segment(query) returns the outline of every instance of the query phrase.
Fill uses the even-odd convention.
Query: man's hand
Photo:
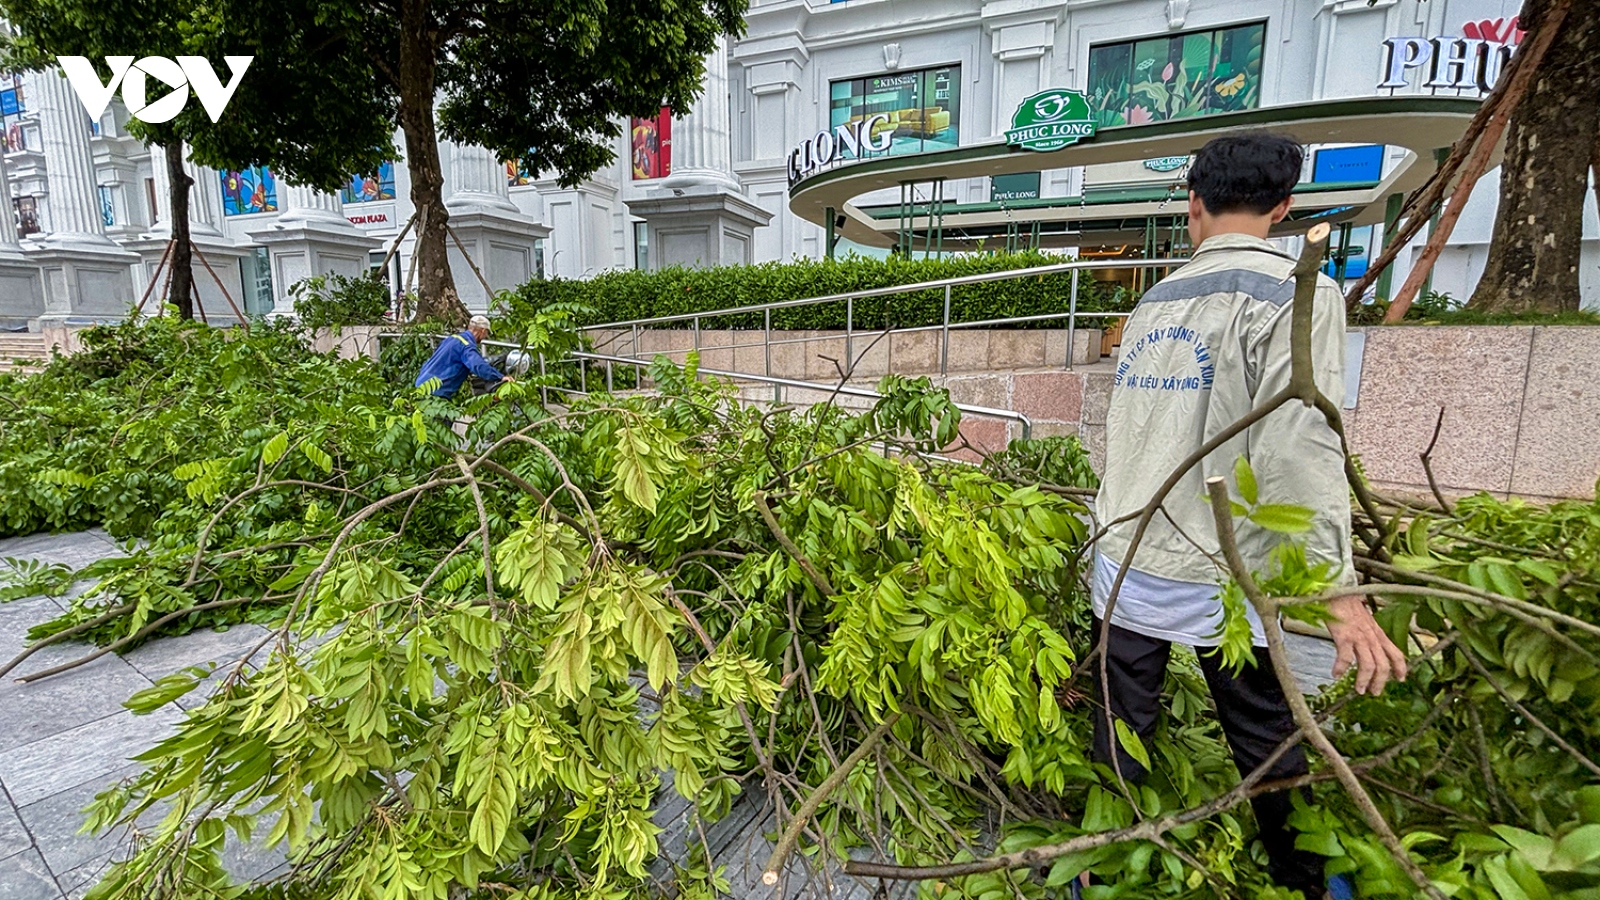
[[[1336,656],[1332,672],[1334,678],[1341,678],[1353,663],[1357,667],[1356,691],[1378,696],[1391,678],[1402,681],[1407,677],[1407,665],[1405,655],[1378,625],[1361,596],[1347,596],[1332,600],[1327,604],[1332,617],[1326,624],[1335,642]]]
[[[503,375],[499,383],[504,384],[511,383],[515,381],[514,377],[510,375]]]

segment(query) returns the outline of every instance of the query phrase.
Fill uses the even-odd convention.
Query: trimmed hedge
[[[514,319],[555,303],[570,303],[590,309],[585,325],[729,308],[1060,263],[1063,258],[1031,252],[928,260],[850,258],[833,261],[798,260],[794,262],[708,268],[675,267],[652,273],[632,271],[607,272],[587,280],[534,280],[508,297]],[[1069,309],[1071,273],[958,286],[952,290],[952,321],[961,322],[1065,312]],[[941,323],[944,299],[942,289],[854,301],[855,328],[928,326]],[[846,310],[844,302],[773,311],[773,328],[831,330],[845,328]],[[1083,311],[1117,311],[1130,309],[1133,299],[1120,285],[1100,283],[1084,273],[1080,275],[1078,308]],[[762,328],[761,313],[705,319],[703,328]],[[1037,327],[1065,327],[1065,319],[1027,324]]]

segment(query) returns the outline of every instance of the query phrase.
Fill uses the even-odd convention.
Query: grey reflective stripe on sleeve
[[[1155,303],[1193,299],[1219,293],[1241,293],[1260,301],[1280,307],[1292,300],[1296,288],[1293,279],[1282,280],[1258,271],[1246,269],[1230,269],[1196,276],[1164,281],[1146,291],[1139,303]]]

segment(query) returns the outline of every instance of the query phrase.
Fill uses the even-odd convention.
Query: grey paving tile
[[[229,832],[228,842],[222,853],[222,862],[227,871],[238,881],[258,881],[278,872],[287,864],[287,847],[268,848],[256,843],[244,844],[238,842],[235,834]],[[270,828],[262,827],[259,831],[263,835]]]
[[[157,639],[123,654],[123,658],[142,674],[153,680],[187,667],[213,662],[235,662],[259,643],[269,632],[261,626],[252,624],[238,624],[221,631],[202,629],[183,635]]]
[[[63,534],[39,534],[0,540],[0,557],[11,557],[29,559],[38,559],[79,568],[104,557],[123,554],[121,550],[105,539],[86,532]]]
[[[20,817],[8,798],[0,793],[0,859],[4,859],[32,848],[32,839],[24,827]]]
[[[57,881],[65,893],[66,900],[81,900],[100,880],[109,870],[116,860],[115,856],[107,856],[87,863],[68,871],[56,874]]]
[[[24,853],[17,854],[0,861],[0,900],[57,900],[64,895],[49,871],[39,853],[31,849]]]
[[[145,716],[134,716],[130,711],[109,716],[16,748],[0,755],[0,779],[19,808],[96,779],[105,779],[126,766],[130,757],[144,751],[169,733],[182,716],[180,711],[167,707]]]
[[[5,762],[18,748],[55,737],[105,719],[122,711],[122,702],[135,692],[149,686],[150,681],[112,653],[78,669],[28,684],[22,684],[8,678],[0,686],[0,771],[4,771]],[[86,651],[87,644],[47,648],[26,661],[18,672],[37,671],[61,659],[80,655]]]
[[[79,834],[85,820],[83,809],[91,803],[96,795],[124,777],[131,776],[140,770],[136,767],[126,767],[114,773],[95,779],[24,806],[17,813],[52,872],[60,874],[90,862],[106,859],[119,851],[127,841],[120,830],[99,835]],[[159,821],[159,815],[153,812],[148,817],[152,822]],[[70,890],[70,885],[63,883],[62,888]]]

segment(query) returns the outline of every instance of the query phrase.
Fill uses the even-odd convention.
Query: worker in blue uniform
[[[490,329],[489,319],[481,314],[471,317],[466,331],[445,338],[423,366],[414,384],[419,387],[433,379],[438,379],[438,386],[431,392],[436,396],[453,397],[470,374],[491,383],[506,383],[514,380],[511,376],[502,374],[485,359],[479,349],[480,342],[488,336]]]

